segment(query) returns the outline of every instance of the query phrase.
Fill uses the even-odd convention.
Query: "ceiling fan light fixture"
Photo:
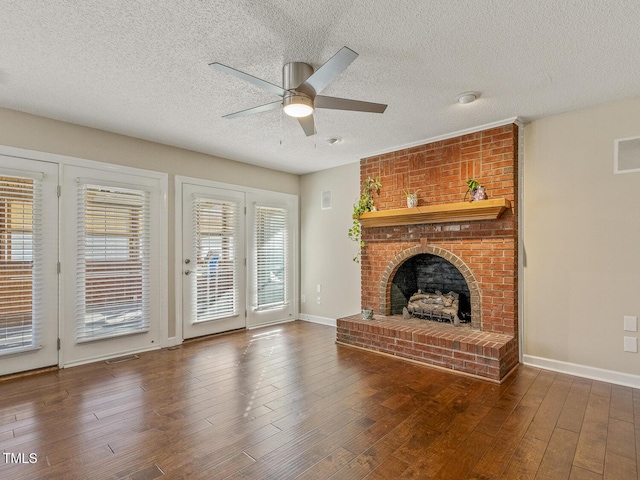
[[[308,116],[312,114],[314,110],[312,100],[308,96],[299,94],[286,95],[283,101],[284,112],[291,117],[300,118]]]

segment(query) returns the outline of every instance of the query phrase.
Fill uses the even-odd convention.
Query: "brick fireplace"
[[[518,257],[517,190],[518,128],[515,123],[487,130],[360,160],[361,183],[368,177],[379,177],[382,184],[381,194],[374,201],[379,211],[377,223],[363,221],[363,239],[366,243],[361,260],[362,308],[374,308],[374,320],[365,320],[359,315],[338,319],[337,342],[469,374],[500,382],[518,362],[517,323],[517,271]],[[395,306],[392,315],[392,297],[398,294],[393,278],[406,262],[422,263],[418,256],[433,258],[456,268],[467,287],[468,321],[459,326],[414,318],[404,319]],[[486,189],[489,199],[462,205],[468,178],[476,178]],[[456,206],[488,208],[500,203],[501,209],[497,215],[481,215],[465,211],[455,216],[443,216]],[[403,190],[418,191],[419,206],[437,213],[409,215]]]

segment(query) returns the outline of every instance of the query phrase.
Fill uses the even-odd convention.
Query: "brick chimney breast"
[[[471,323],[463,327],[469,332],[455,344],[450,352],[417,352],[418,361],[466,372],[500,381],[518,361],[518,286],[517,282],[518,262],[517,184],[518,174],[518,125],[511,124],[364,159],[360,163],[360,183],[368,177],[379,177],[382,184],[380,195],[374,200],[378,211],[406,208],[406,196],[403,190],[418,191],[418,206],[444,205],[463,201],[467,189],[466,181],[473,178],[485,187],[488,199],[507,199],[511,205],[499,218],[436,223],[363,227],[362,238],[366,243],[361,259],[361,304],[363,308],[374,308],[377,322],[379,316],[389,316],[392,280],[399,267],[410,258],[420,254],[429,254],[444,258],[458,269],[467,283],[470,295]],[[391,320],[402,332],[402,337],[413,338],[401,317],[390,316]],[[487,357],[472,360],[456,353],[455,346],[474,351],[473,355],[492,354]],[[399,352],[397,337],[393,347],[385,353],[416,359],[411,354]],[[404,321],[423,329],[427,320],[411,319]],[[343,339],[350,336],[342,330],[338,319],[339,343],[350,343]],[[436,335],[432,339],[440,348],[449,341]],[[372,338],[369,342],[373,350],[384,351],[372,345],[380,340]],[[487,344],[495,345],[493,349],[485,350]],[[347,317],[351,325],[355,317]],[[437,346],[426,346],[427,351]]]

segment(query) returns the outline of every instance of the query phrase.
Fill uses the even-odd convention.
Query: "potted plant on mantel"
[[[420,190],[419,189],[414,192],[409,191],[411,190],[405,189],[404,191],[407,201],[407,208],[414,208],[418,206],[418,199],[417,195]]]
[[[471,194],[470,202],[481,200],[486,200],[486,194],[485,187],[481,185],[477,180],[473,179],[468,179],[466,182],[468,189],[465,194],[463,201],[467,199],[467,195]]]
[[[348,233],[349,238],[357,242],[359,247],[356,255],[353,259],[354,262],[359,263],[362,249],[365,247],[365,243],[361,237],[362,232],[359,218],[363,213],[377,210],[374,204],[374,194],[379,194],[382,186],[379,177],[374,178],[368,177],[363,183],[363,185],[360,196],[354,205],[352,214],[353,224]]]

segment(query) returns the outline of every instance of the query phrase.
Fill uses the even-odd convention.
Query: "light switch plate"
[[[625,336],[624,339],[624,351],[627,352],[637,353],[638,351],[638,339],[635,337],[629,337]]]
[[[624,316],[624,330],[627,331],[632,332],[636,332],[638,328],[638,321],[636,316]]]

